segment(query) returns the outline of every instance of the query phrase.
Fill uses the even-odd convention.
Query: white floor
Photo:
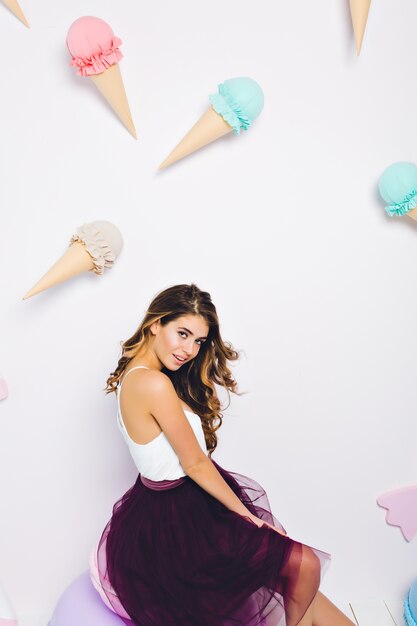
[[[358,626],[404,626],[403,609],[402,602],[396,600],[378,601],[377,600],[365,602],[352,602],[344,606],[339,604],[339,608]],[[28,615],[21,615],[19,621],[19,626],[47,626],[50,615]]]
[[[351,602],[346,606],[340,606],[339,608],[344,611],[347,616],[358,626],[404,626],[403,605],[401,601],[395,600],[375,600],[371,601]]]

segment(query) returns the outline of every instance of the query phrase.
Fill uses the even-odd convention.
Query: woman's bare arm
[[[201,487],[230,510],[248,518],[260,527],[265,522],[251,513],[225,481],[205,452],[201,448],[193,430],[182,408],[174,387],[169,378],[161,372],[153,370],[141,370],[139,375],[133,378],[129,387],[129,393],[135,394],[137,401],[142,407],[146,406],[160,426],[177,455],[185,473]]]

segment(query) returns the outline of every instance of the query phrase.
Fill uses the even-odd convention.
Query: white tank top
[[[118,386],[118,425],[127,444],[131,455],[139,473],[145,477],[155,481],[170,480],[177,479],[186,475],[181,465],[178,457],[168,440],[163,431],[152,440],[146,444],[140,444],[131,439],[128,433],[122,418],[120,404],[120,394],[123,383],[127,375],[132,371],[139,368],[150,369],[144,366],[137,366],[130,369],[126,374],[122,382]],[[203,451],[207,454],[206,444],[202,424],[199,416],[188,410],[183,410],[192,428]]]

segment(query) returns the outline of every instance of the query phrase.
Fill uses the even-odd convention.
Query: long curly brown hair
[[[179,317],[190,314],[201,316],[209,325],[207,340],[202,344],[196,357],[174,372],[165,368],[161,370],[170,378],[178,395],[201,419],[208,451],[210,457],[217,446],[217,431],[223,423],[222,407],[215,388],[216,384],[224,388],[229,392],[238,393],[237,384],[227,364],[228,361],[234,361],[239,358],[239,354],[230,343],[222,340],[217,313],[209,293],[201,290],[194,284],[182,284],[170,287],[159,293],[152,301],[140,325],[132,337],[122,343],[122,354],[115,371],[111,373],[107,380],[106,393],[111,393],[117,391],[117,385],[129,363],[149,342],[151,325],[159,320],[163,326]]]

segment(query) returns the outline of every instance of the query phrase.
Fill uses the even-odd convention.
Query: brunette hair
[[[106,393],[115,392],[119,381],[128,364],[149,342],[151,325],[159,319],[162,326],[184,315],[198,315],[205,319],[209,326],[208,338],[202,344],[196,357],[174,372],[165,368],[162,370],[171,380],[179,397],[199,415],[202,422],[209,457],[213,453],[217,445],[217,437],[216,432],[222,424],[221,404],[216,391],[215,383],[230,392],[237,393],[237,384],[226,362],[238,360],[239,355],[232,345],[221,338],[217,313],[209,293],[201,290],[194,284],[183,284],[170,287],[159,293],[152,301],[142,321],[133,336],[122,343],[122,354],[115,371],[111,373],[107,381]]]

